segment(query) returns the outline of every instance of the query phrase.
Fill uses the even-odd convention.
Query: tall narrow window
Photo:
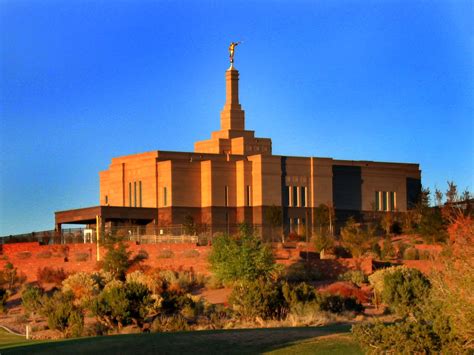
[[[391,193],[390,191],[390,209],[391,211],[395,211],[396,209],[396,193],[392,191]]]
[[[139,207],[142,207],[142,183],[143,182],[139,181]]]
[[[167,206],[168,203],[167,198],[167,187],[163,187],[163,206]]]
[[[247,206],[251,206],[251,187],[252,186],[248,185],[246,187],[246,204]]]
[[[297,207],[298,205],[298,188],[297,186],[293,186],[292,196],[293,198],[292,203],[293,207]]]
[[[227,208],[228,204],[228,186],[225,186],[224,197],[224,204]]]
[[[307,188],[303,186],[303,187],[300,188],[301,197],[300,198],[300,206],[302,207],[306,207],[306,194]]]
[[[380,204],[379,191],[375,191],[375,205],[374,207],[376,211],[379,211],[380,209]]]
[[[388,211],[388,192],[384,191],[382,192],[383,210],[384,211]]]
[[[291,206],[291,201],[292,201],[291,197],[292,193],[291,195],[292,190],[291,186],[287,186],[286,193],[286,197],[285,195],[286,200],[285,203],[286,201],[285,205],[287,206]]]
[[[105,204],[108,205],[108,195],[105,195]]]
[[[133,183],[129,182],[129,207],[132,207],[132,184]]]
[[[135,180],[134,185],[134,207],[137,207],[137,184]]]

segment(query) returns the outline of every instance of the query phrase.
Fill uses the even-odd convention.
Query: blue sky
[[[228,66],[227,47],[231,40],[245,41],[236,51],[236,66],[240,72],[240,99],[246,114],[246,125],[260,136],[272,138],[274,154],[331,157],[338,159],[413,162],[420,163],[424,186],[445,188],[447,180],[455,180],[461,189],[468,187],[473,190],[474,14],[472,1],[133,1],[10,1],[0,3],[0,235],[12,234],[54,228],[54,211],[97,205],[99,196],[99,171],[107,169],[112,157],[153,150],[192,151],[194,141],[210,138],[210,131],[219,129],[219,115],[224,103],[224,72]]]

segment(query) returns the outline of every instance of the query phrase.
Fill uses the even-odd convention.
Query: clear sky
[[[236,67],[240,72],[240,99],[246,114],[246,126],[262,137],[272,137],[274,154],[327,157],[338,159],[413,162],[421,164],[423,186],[445,188],[447,180],[454,180],[460,187],[473,189],[474,35],[473,1],[378,1],[372,0],[342,1],[47,1],[2,0],[0,8],[0,235],[53,229],[54,211],[97,205],[99,198],[99,171],[107,169],[112,157],[154,150],[193,151],[193,142],[209,138],[211,131],[219,129],[220,112],[225,100],[224,73],[228,66],[227,48],[230,41],[245,41],[236,51]]]

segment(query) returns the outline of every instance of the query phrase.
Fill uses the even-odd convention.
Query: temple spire
[[[239,73],[232,64],[231,67],[227,70],[225,74],[226,82],[226,101],[223,109],[221,112],[221,130],[245,130],[245,120],[244,113],[239,102]]]

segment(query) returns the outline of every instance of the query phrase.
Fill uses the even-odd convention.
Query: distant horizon
[[[107,169],[113,157],[152,151],[192,152],[194,142],[210,138],[211,131],[218,131],[225,97],[224,71],[229,67],[227,48],[231,41],[244,40],[236,50],[235,67],[240,71],[240,100],[246,116],[246,129],[254,130],[257,136],[272,138],[274,155],[325,157],[340,160],[420,164],[423,187],[446,191],[448,181],[454,181],[460,191],[473,188],[474,82],[472,28],[474,17],[470,1],[439,1],[432,3],[401,1],[374,3],[354,1],[340,3],[282,2],[235,2],[230,4],[155,2],[144,1],[119,3],[71,1],[66,3],[25,1],[0,4],[0,165],[0,236],[54,229],[54,211],[99,205],[99,171]]]

